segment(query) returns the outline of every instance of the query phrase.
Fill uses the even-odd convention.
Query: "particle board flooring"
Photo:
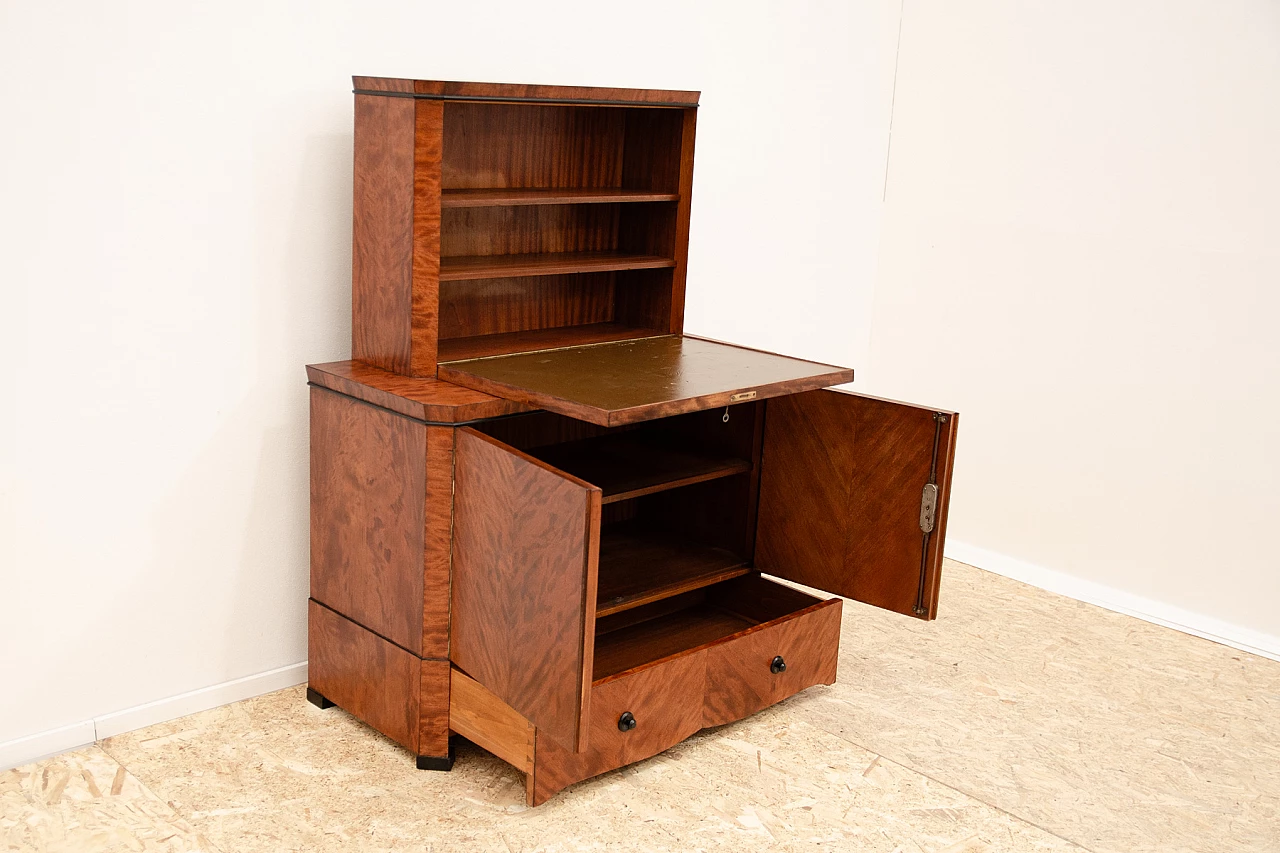
[[[92,747],[0,774],[0,850],[279,851],[283,850],[738,851],[858,850],[912,853],[995,853],[999,851],[1199,851],[1280,851],[1280,664],[1044,592],[953,562],[946,563],[939,620],[925,623],[846,603],[838,684],[811,689],[748,720],[703,733],[649,761],[577,784],[537,809],[524,808],[522,777],[506,764],[463,742],[452,773],[417,772],[407,753],[337,709],[319,711],[294,688],[105,740]]]

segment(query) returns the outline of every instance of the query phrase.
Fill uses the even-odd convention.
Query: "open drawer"
[[[813,685],[834,683],[839,642],[841,603],[839,599],[822,600],[752,574],[702,589],[656,605],[601,620],[597,625],[595,679],[592,688],[590,738],[586,750],[575,753],[548,739],[537,738],[533,803],[541,802],[552,793],[572,783],[662,752],[702,728],[737,720]]]
[[[835,391],[821,390],[737,406],[726,423],[720,411],[703,411],[609,430],[542,411],[458,429],[456,439],[451,604],[453,662],[566,750],[581,754],[594,744],[596,687],[612,677],[700,647],[709,659],[707,725],[737,719],[792,693],[830,662],[806,650],[799,671],[784,649],[815,644],[778,626],[754,630],[820,602],[759,579],[758,571],[922,618],[935,616],[956,421],[954,414]],[[788,666],[782,678],[759,662],[769,649]],[[833,657],[839,616],[822,634]],[[718,651],[713,646],[744,631],[744,637]]]

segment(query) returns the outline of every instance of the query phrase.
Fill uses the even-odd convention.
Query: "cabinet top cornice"
[[[353,82],[356,93],[441,100],[489,100],[515,102],[538,102],[570,104],[666,107],[685,108],[698,106],[700,91],[587,87],[443,81],[355,76]]]

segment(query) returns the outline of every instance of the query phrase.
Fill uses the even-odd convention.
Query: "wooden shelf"
[[[445,257],[441,259],[439,281],[447,281],[592,272],[672,267],[676,264],[673,259],[659,256],[616,252],[572,252],[568,253],[548,253]]]
[[[598,576],[597,618],[626,610],[743,575],[749,571],[743,558],[725,549],[709,547],[680,535],[629,524],[619,524],[606,529],[601,535]]]
[[[445,189],[441,195],[441,208],[447,208],[602,203],[634,203],[679,201],[679,194],[615,188],[488,188],[484,189]]]
[[[440,363],[520,352],[527,352],[624,340],[659,336],[665,333],[650,329],[643,329],[616,323],[597,323],[537,330],[445,339],[439,340],[438,359]]]
[[[609,435],[535,449],[533,453],[548,464],[602,488],[604,505],[749,471],[752,465],[748,460],[729,456],[714,456],[660,446],[625,434]]]

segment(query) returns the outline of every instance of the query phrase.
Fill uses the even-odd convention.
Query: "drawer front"
[[[766,623],[706,650],[706,689],[703,719],[703,726],[716,726],[739,720],[815,684],[830,684],[835,681],[842,605],[840,599],[831,599],[795,614]]]
[[[655,755],[686,739],[703,727],[706,651],[698,651],[661,662],[593,686],[590,702],[590,725],[587,749],[580,753],[570,752],[554,740],[537,733],[535,751],[534,802],[539,804],[567,785]],[[618,725],[626,713],[635,724]]]

